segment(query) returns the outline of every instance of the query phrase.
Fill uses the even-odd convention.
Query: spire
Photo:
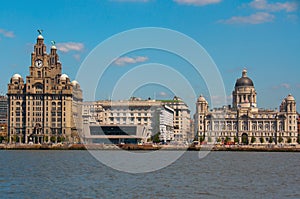
[[[242,72],[242,77],[247,77],[247,70],[245,68]]]
[[[56,43],[53,39],[51,42],[52,44],[51,49],[56,50],[57,49],[55,45]]]
[[[38,31],[39,35],[38,34],[38,39],[44,39],[42,35],[43,30],[41,29],[36,30]]]

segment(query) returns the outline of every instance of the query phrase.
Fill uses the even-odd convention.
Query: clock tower
[[[65,74],[62,74],[62,65],[59,60],[56,47],[54,41],[49,54],[47,52],[43,37],[40,30],[31,57],[31,64],[29,67],[29,74],[26,78],[26,84],[23,79],[19,74],[15,74],[8,85],[9,119],[8,131],[9,133],[9,141],[12,143],[54,143],[66,141],[71,142],[75,142],[79,141],[78,133],[80,133],[82,92],[77,81],[71,82],[69,77]]]

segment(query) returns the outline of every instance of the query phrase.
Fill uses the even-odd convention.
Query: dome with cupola
[[[12,77],[12,79],[17,80],[20,78],[22,78],[20,74],[14,74]]]
[[[69,79],[68,75],[64,74],[63,73],[60,77],[60,80],[65,81],[68,77]]]
[[[245,68],[242,73],[242,77],[238,79],[237,80],[235,86],[236,87],[244,87],[251,86],[253,87],[254,85],[252,80],[248,77],[247,76],[247,71]]]

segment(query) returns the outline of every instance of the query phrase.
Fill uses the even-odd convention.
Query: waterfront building
[[[0,96],[0,125],[5,124],[7,125],[8,111],[8,104],[7,97],[5,96]]]
[[[53,44],[48,55],[45,47],[43,35],[39,34],[33,51],[31,54],[31,64],[29,67],[29,74],[26,78],[26,83],[20,74],[13,75],[8,85],[8,135],[10,143],[44,143],[66,141],[71,142],[75,142],[79,139],[78,134],[81,129],[81,112],[82,92],[77,81],[71,81],[67,75],[62,73],[62,65],[59,59],[56,46]]]
[[[138,125],[145,126],[148,132],[149,137],[159,132],[159,128],[157,120],[158,118],[158,112],[161,108],[161,104],[159,101],[148,99],[150,100],[143,100],[139,98],[133,97],[128,100],[118,100],[114,101],[108,100],[102,100],[94,102],[83,102],[84,112],[86,115],[83,116],[85,124],[89,123],[90,125],[93,120],[98,124],[102,126],[111,125]]]
[[[129,125],[90,125],[89,128],[89,132],[91,132],[87,135],[85,134],[83,138],[84,139],[84,143],[89,144],[95,143],[102,144],[132,144],[145,143],[149,137],[148,131],[145,125],[133,125],[127,124]]]
[[[191,130],[191,123],[190,125],[191,120],[189,107],[187,105],[181,98],[175,96],[172,100],[161,100],[162,104],[171,107],[174,111],[174,141],[178,143],[185,143],[190,142],[194,139],[194,135],[192,131]]]
[[[296,143],[297,139],[297,122],[296,103],[294,97],[290,94],[285,98],[283,100],[278,110],[261,109],[257,107],[257,94],[252,80],[247,75],[247,71],[243,70],[241,78],[237,79],[232,96],[232,106],[225,106],[221,108],[215,108],[210,111],[208,103],[205,98],[201,95],[196,102],[196,112],[195,116],[196,132],[200,141],[211,143],[234,141],[239,143],[248,144],[252,143],[254,144],[265,143],[263,144],[273,143],[277,144],[282,143]]]
[[[2,143],[2,141],[7,141],[7,129],[8,107],[7,97],[5,96],[0,96],[0,143]]]
[[[170,142],[174,140],[174,125],[173,127],[174,121],[174,117],[173,119],[174,114],[174,110],[166,105],[164,105],[162,109],[159,112],[159,126],[160,132],[159,139],[165,143],[166,143]]]
[[[144,141],[145,136],[148,138],[155,135],[155,134],[160,133],[159,137],[161,141],[168,142],[174,141],[174,135],[173,120],[174,110],[166,105],[163,105],[161,101],[153,100],[149,99],[147,100],[143,100],[139,98],[133,97],[128,100],[120,100],[116,101],[106,100],[102,100],[94,102],[83,102],[83,117],[84,133],[85,138],[90,135],[85,133],[89,131],[89,126],[97,125],[102,126],[141,126],[145,128],[142,133]]]

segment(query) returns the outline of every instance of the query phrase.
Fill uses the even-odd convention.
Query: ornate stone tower
[[[26,85],[20,75],[16,74],[12,77],[8,87],[9,118],[8,133],[10,142],[31,143],[58,142],[66,140],[73,141],[74,136],[77,129],[75,125],[73,113],[80,113],[81,106],[79,105],[82,100],[82,92],[79,85],[76,81],[71,82],[67,75],[61,74],[62,68],[54,42],[49,54],[47,54],[43,36],[41,34],[37,36],[37,41],[34,46],[34,50],[31,55],[31,64],[29,68],[29,74],[26,78]]]
[[[242,77],[238,79],[237,79],[234,90],[232,93],[233,100],[232,104],[234,109],[241,108],[255,108],[257,107],[256,100],[256,93],[253,82],[248,76],[247,78],[247,70],[244,69],[242,72]]]
[[[208,113],[209,109],[208,103],[205,98],[204,98],[201,94],[197,100],[196,105],[196,109],[195,120],[196,126],[195,124],[196,129],[195,129],[197,137],[202,136],[203,136],[205,132],[208,129],[204,129],[206,128],[206,114]]]
[[[285,130],[289,133],[296,134],[297,132],[297,117],[296,106],[296,102],[294,98],[290,93],[282,102],[280,106],[280,112],[285,113],[285,122],[284,127],[285,125]],[[292,136],[291,134],[290,136]]]

